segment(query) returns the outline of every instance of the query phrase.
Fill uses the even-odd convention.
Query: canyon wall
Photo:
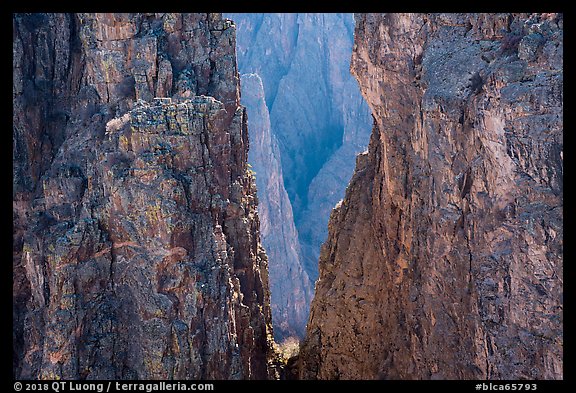
[[[283,173],[279,159],[280,155],[276,139],[271,130],[269,115],[265,100],[263,84],[258,74],[242,74],[241,80],[242,92],[242,103],[246,108],[248,116],[250,132],[250,150],[248,159],[255,173],[258,192],[258,213],[261,223],[260,234],[269,259],[269,277],[271,292],[271,306],[275,337],[280,341],[286,337],[303,337],[309,313],[309,305],[312,298],[312,284],[301,263],[301,256],[297,231],[294,224],[291,204],[283,183]]]
[[[272,311],[276,337],[280,339],[292,335],[303,336],[308,312],[313,286],[318,274],[317,266],[320,246],[326,239],[328,218],[333,207],[343,197],[345,188],[353,172],[355,154],[366,149],[372,123],[369,109],[360,94],[357,83],[349,73],[350,59],[353,41],[353,14],[288,14],[227,14],[237,25],[238,64],[241,74],[255,74],[262,80],[263,96],[257,83],[242,83],[242,102],[248,109],[251,144],[264,149],[265,154],[252,154],[249,159],[256,171],[258,190],[275,189],[265,199],[261,190],[259,208],[263,211],[276,212],[274,216],[260,214],[263,226],[272,228],[262,238],[270,259],[270,283],[272,291]],[[262,96],[265,107],[258,100],[257,109],[252,110],[252,103],[247,96]],[[260,124],[266,124],[265,131],[260,131]],[[268,126],[272,137],[266,136]],[[279,166],[270,161],[280,162]]]
[[[375,120],[368,151],[358,156],[355,172],[343,201],[331,214],[328,239],[322,248],[319,265],[320,275],[311,309],[306,338],[299,355],[300,378],[313,379],[563,379],[563,215],[563,16],[554,14],[356,14],[355,42],[351,67]]]
[[[254,179],[247,165],[248,137],[246,113],[239,101],[239,80],[236,63],[234,26],[217,14],[13,14],[13,158],[13,273],[13,374],[20,379],[263,379],[275,376],[270,364],[272,335],[266,255],[260,243]]]

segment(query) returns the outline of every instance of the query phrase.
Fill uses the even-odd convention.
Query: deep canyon
[[[226,14],[237,26],[237,45],[238,67],[241,74],[242,104],[248,108],[250,147],[249,160],[256,173],[262,241],[269,259],[272,317],[275,337],[279,340],[294,336],[303,339],[315,282],[318,276],[318,261],[321,245],[327,238],[330,212],[337,202],[343,198],[345,189],[353,173],[356,155],[367,148],[372,122],[369,109],[362,97],[357,82],[349,72],[353,41],[354,22],[352,14]]]
[[[279,379],[288,374],[299,379],[563,379],[563,14],[198,14],[47,14],[13,14],[13,376],[18,379]],[[298,356],[283,360],[275,343],[291,336],[302,339]]]

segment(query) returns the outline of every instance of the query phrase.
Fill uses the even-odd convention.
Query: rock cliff
[[[303,337],[312,296],[312,286],[310,280],[301,263],[300,246],[289,199],[284,184],[277,141],[270,128],[270,118],[266,104],[262,82],[258,74],[242,74],[242,104],[246,107],[250,130],[250,152],[247,158],[256,174],[256,185],[258,189],[258,215],[261,223],[260,235],[270,261],[268,265],[271,292],[270,303],[274,328],[274,335],[279,341],[287,337]]]
[[[271,322],[266,254],[260,244],[254,180],[247,167],[248,141],[246,111],[239,105],[239,81],[236,64],[234,26],[218,14],[14,14],[13,136],[14,176],[13,316],[14,374],[15,378],[112,379],[264,379],[274,376],[269,363],[271,352]]]
[[[242,93],[242,103],[246,108],[249,120],[250,138],[250,146],[249,159],[255,172],[258,195],[258,212],[261,224],[260,232],[269,260],[269,271],[271,294],[271,306],[275,337],[280,341],[286,337],[303,337],[309,313],[309,304],[312,298],[312,287],[310,279],[301,264],[300,247],[292,213],[291,204],[283,183],[283,174],[279,159],[280,155],[275,136],[271,132],[269,115],[265,100],[264,89],[260,77],[256,74],[243,74],[241,78]]]
[[[300,353],[300,378],[329,379],[562,379],[563,255],[563,16],[554,14],[356,14],[355,42],[351,68],[375,119],[368,152],[358,156],[355,173],[342,203],[331,213],[328,239],[321,251],[320,270],[305,340]]]
[[[360,93],[357,81],[350,75],[350,57],[352,52],[354,20],[352,14],[299,14],[297,20],[297,45],[294,50],[289,70],[279,83],[278,93],[270,110],[272,126],[278,137],[285,176],[285,185],[292,202],[305,268],[314,283],[318,277],[318,263],[320,247],[327,237],[328,220],[332,209],[344,196],[345,189],[353,173],[356,154],[366,149],[372,124],[369,108]]]
[[[251,144],[266,149],[264,155],[254,154],[248,158],[256,170],[258,190],[269,189],[272,185],[277,190],[264,199],[260,191],[260,210],[277,212],[275,217],[260,215],[262,226],[274,228],[262,237],[270,260],[272,299],[272,313],[277,339],[295,334],[303,337],[306,321],[299,316],[308,314],[313,284],[318,274],[317,264],[320,246],[327,238],[327,224],[331,209],[343,197],[345,188],[353,172],[355,154],[366,149],[372,122],[369,110],[360,94],[357,83],[350,74],[349,68],[353,39],[353,19],[351,14],[289,14],[226,14],[237,24],[239,69],[241,73],[258,75],[262,81],[264,108],[258,103],[253,111],[248,96],[261,95],[258,83],[242,83],[242,103],[248,107]],[[256,124],[270,124],[271,139],[260,132]],[[280,162],[281,166],[270,165],[270,161]],[[263,141],[279,146],[269,147]],[[256,120],[259,115],[266,119]],[[283,197],[287,190],[288,200]],[[265,224],[268,219],[276,219]]]

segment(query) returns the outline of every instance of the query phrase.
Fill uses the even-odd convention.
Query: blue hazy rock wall
[[[287,300],[277,293],[279,285],[274,276],[275,265],[288,263],[292,267],[301,266],[313,284],[318,275],[318,261],[320,246],[326,240],[328,218],[333,207],[344,196],[344,191],[353,172],[356,154],[364,150],[367,146],[372,124],[370,112],[361,95],[356,81],[350,74],[349,69],[353,43],[354,20],[352,14],[226,14],[237,26],[237,53],[240,74],[257,74],[262,82],[272,138],[277,147],[269,151],[281,165],[281,173],[265,174],[274,177],[287,192],[289,203],[280,203],[269,198],[267,202],[291,211],[276,216],[294,223],[270,223],[276,227],[295,225],[297,232],[274,230],[267,236],[263,233],[263,243],[270,257],[272,304],[275,329],[280,321],[291,325],[292,321],[283,321],[275,300]],[[258,130],[251,126],[259,122],[251,112],[250,103],[242,101],[248,108],[249,127],[251,142],[251,158],[260,154],[252,154],[259,144],[252,142],[261,138]],[[296,250],[283,258],[282,253],[270,250],[279,244],[278,236],[297,236],[286,242],[297,245]],[[256,176],[262,210],[264,202],[263,192],[266,188],[262,176]],[[249,94],[255,83],[242,83],[242,98]],[[259,162],[251,159],[252,166],[261,168],[255,172],[265,175]],[[301,288],[287,288],[284,283],[285,291],[306,292]],[[286,303],[281,306],[289,309],[297,306]],[[309,306],[310,298],[306,296],[306,311]]]

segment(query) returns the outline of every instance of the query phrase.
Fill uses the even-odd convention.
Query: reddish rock
[[[374,115],[375,123],[368,152],[358,157],[356,170],[343,202],[332,212],[328,238],[320,257],[320,275],[307,329],[307,337],[300,351],[300,378],[308,379],[561,379],[563,375],[563,303],[562,299],[563,231],[563,118],[563,16],[554,14],[356,14],[355,44],[351,68]]]
[[[14,298],[13,302],[14,376],[20,379],[265,379],[275,376],[270,364],[272,338],[266,254],[260,244],[254,180],[247,167],[248,141],[245,110],[239,104],[239,86],[235,58],[235,31],[229,22],[214,14],[14,14],[14,26],[14,259]]]

